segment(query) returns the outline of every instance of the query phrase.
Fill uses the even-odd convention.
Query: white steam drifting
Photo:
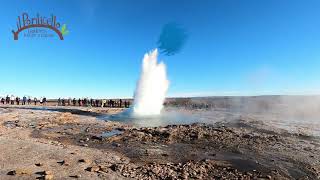
[[[161,112],[167,91],[168,90],[169,82],[167,79],[166,71],[166,67],[163,62],[157,63],[158,53],[157,48],[151,52],[144,55],[141,74],[135,91],[134,98],[133,114],[137,116],[146,116],[159,115]]]

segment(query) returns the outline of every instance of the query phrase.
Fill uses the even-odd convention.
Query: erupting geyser
[[[138,81],[134,96],[133,115],[140,116],[146,116],[159,115],[161,112],[167,91],[168,90],[169,82],[167,79],[166,70],[165,64],[163,62],[157,63],[158,53],[157,48],[151,52],[146,54],[143,59],[142,69],[139,81]]]

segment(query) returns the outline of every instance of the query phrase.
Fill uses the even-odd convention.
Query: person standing
[[[29,95],[28,100],[28,105],[32,104],[31,103],[31,97]]]
[[[36,97],[34,99],[34,105],[37,105],[37,101],[38,101]]]
[[[14,95],[11,95],[10,100],[11,101],[11,105],[14,105],[15,98]]]
[[[47,102],[47,98],[45,97],[43,97],[43,103],[45,106]]]
[[[20,101],[20,99],[17,95],[16,100],[16,104],[19,105]]]
[[[27,99],[25,95],[23,98],[23,105],[27,105],[26,104]]]
[[[84,98],[84,102],[83,105],[86,106],[87,106],[88,100],[87,102],[87,98]]]
[[[94,107],[98,107],[99,105],[99,100],[97,99],[95,100],[94,101]]]
[[[10,99],[9,95],[7,95],[6,100],[6,104],[9,104],[10,103]]]
[[[72,99],[70,98],[68,98],[68,106],[71,106],[72,102]]]
[[[120,99],[119,102],[119,107],[122,108],[122,99]]]
[[[61,98],[59,98],[58,101],[58,106],[61,106]]]
[[[76,106],[76,100],[77,99],[73,98],[73,106]]]

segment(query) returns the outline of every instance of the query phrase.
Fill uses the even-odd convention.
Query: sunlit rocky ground
[[[246,109],[218,107],[210,108],[193,108],[172,107],[166,108],[169,120],[162,122],[139,122],[133,123],[112,121],[111,114],[119,114],[123,109],[67,107],[4,106],[0,105],[0,179],[99,179],[252,179],[256,178],[267,179],[317,179],[320,175],[320,141],[318,136],[319,128],[318,117],[316,113],[282,110],[273,111],[257,109],[253,112]],[[287,106],[282,108],[288,110]]]

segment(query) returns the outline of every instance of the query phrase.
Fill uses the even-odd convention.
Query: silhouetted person
[[[9,95],[7,95],[6,100],[6,104],[9,104],[10,103],[10,99]]]
[[[58,101],[58,106],[61,106],[61,98],[59,98]]]
[[[122,105],[122,99],[120,99],[119,102],[119,106],[121,109]]]
[[[18,97],[16,97],[16,103],[18,106],[20,102],[20,98]]]
[[[1,103],[4,104],[5,104],[5,99],[3,98],[1,98]]]
[[[68,101],[68,106],[71,106],[72,102],[71,98],[69,98]]]
[[[16,98],[12,95],[11,94],[10,101],[11,101],[11,105],[14,105],[15,99]]]
[[[43,103],[45,106],[47,102],[47,98],[45,97],[43,97]]]
[[[31,98],[29,96],[28,101],[28,105],[32,104],[31,103]]]
[[[63,97],[62,102],[62,106],[65,106],[65,99]]]
[[[83,105],[81,103],[81,99],[79,97],[78,102],[79,106]]]
[[[26,104],[27,99],[24,95],[23,100],[23,105],[27,105]]]
[[[75,98],[73,98],[73,106],[76,106],[76,102],[77,102]]]
[[[37,98],[34,98],[34,105],[37,105],[37,100],[38,102]]]
[[[82,106],[86,106],[86,102],[87,104],[86,99],[85,97],[83,100],[82,98]]]

